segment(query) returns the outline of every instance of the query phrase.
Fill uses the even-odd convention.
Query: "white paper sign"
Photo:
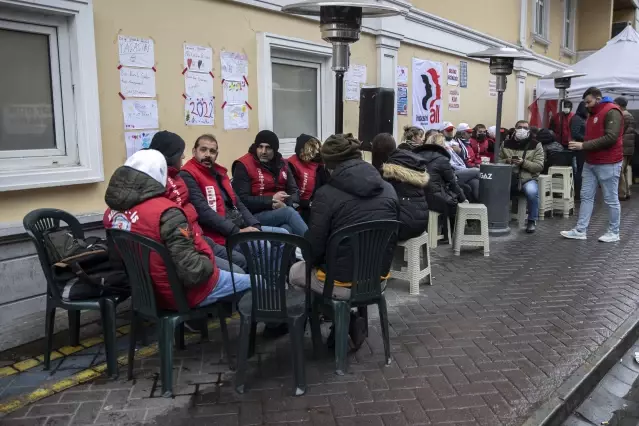
[[[363,84],[367,83],[367,69],[365,65],[351,64],[348,71],[346,73],[344,78],[346,81],[350,81],[357,82]]]
[[[360,83],[355,81],[345,81],[345,100],[350,101],[360,101]]]
[[[489,79],[489,97],[497,97],[496,81],[491,79],[490,81]]]
[[[150,68],[155,65],[154,52],[154,40],[118,35],[119,56],[120,64],[124,66],[128,66]]]
[[[157,132],[157,130],[147,130],[149,131],[131,132],[125,132],[125,141],[127,159],[136,152],[142,149],[148,148],[150,145],[153,137]]]
[[[156,97],[155,73],[152,69],[144,68],[132,68],[122,67],[120,70],[120,90],[123,96],[128,97],[151,98]]]
[[[408,67],[397,66],[396,69],[396,74],[397,84],[407,84],[408,82]]]
[[[443,69],[442,63],[416,58],[412,58],[412,119],[413,125],[427,129],[439,129],[443,121],[442,101]]]
[[[220,55],[221,63],[221,78],[225,80],[239,81],[243,81],[245,77],[248,77],[248,59],[246,55],[238,53],[222,51]]]
[[[187,97],[201,97],[201,98],[214,96],[213,89],[213,77],[209,74],[191,72],[187,72],[185,75],[185,93]]]
[[[224,130],[249,129],[249,113],[247,105],[226,105],[223,110],[224,112]]]
[[[248,101],[248,87],[244,81],[233,81],[225,80],[223,86],[224,97],[224,101],[228,104],[235,105],[239,105],[243,104]]]
[[[123,100],[122,102],[124,121],[124,127],[126,130],[149,129],[158,128],[158,109],[157,100]]]
[[[452,89],[449,91],[448,108],[451,111],[456,111],[460,110],[460,93],[459,89]]]
[[[447,79],[448,85],[453,86],[458,86],[459,84],[459,78],[460,76],[459,71],[459,67],[458,66],[448,65],[447,68]]]
[[[210,73],[213,69],[213,48],[208,47],[184,44],[184,65],[188,71],[204,73]]]
[[[200,98],[196,97],[188,97],[185,101],[185,125],[201,125],[214,126],[214,97],[204,97]]]

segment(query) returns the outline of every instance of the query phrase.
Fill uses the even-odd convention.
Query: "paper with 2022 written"
[[[212,95],[207,97],[187,97],[185,101],[185,123],[188,125],[213,126],[215,117],[214,110],[214,99]]]

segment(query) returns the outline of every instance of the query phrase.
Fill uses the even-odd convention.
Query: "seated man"
[[[457,128],[456,138],[460,143],[460,145],[463,151],[463,156],[465,164],[468,168],[473,168],[478,167],[481,163],[481,159],[478,152],[473,148],[471,142],[471,137],[474,130],[466,123],[460,123]]]
[[[234,190],[253,215],[264,225],[281,227],[294,234],[302,236],[309,229],[299,214],[292,206],[299,203],[299,192],[293,176],[286,161],[279,152],[279,140],[276,134],[268,130],[263,130],[258,133],[248,152],[233,163],[232,168],[233,180],[232,184]]]
[[[319,140],[309,135],[301,134],[296,140],[295,154],[288,159],[289,165],[294,178],[299,189],[299,198],[300,198],[298,210],[303,219],[307,224],[310,217],[310,207],[312,199],[317,189],[323,185],[328,179],[325,167],[322,162],[320,152],[321,144]]]
[[[167,161],[168,171],[167,184],[165,196],[183,209],[186,214],[193,231],[198,234],[203,235],[203,231],[198,222],[198,214],[194,206],[190,200],[190,192],[184,180],[179,174],[184,157],[185,143],[183,139],[178,135],[174,133],[166,131],[161,131],[155,134],[149,147],[162,153]],[[218,244],[206,236],[205,239],[212,249],[216,258],[216,263],[220,269],[230,271],[230,264],[224,243]],[[242,274],[247,268],[246,261],[239,251],[232,260],[232,263],[240,269],[234,269]]]
[[[104,215],[103,223],[106,228],[123,229],[149,238],[166,246],[174,263],[177,274],[184,286],[189,307],[206,306],[234,293],[232,273],[218,269],[212,250],[200,235],[194,232],[184,210],[165,197],[167,177],[167,165],[164,156],[158,151],[149,149],[136,152],[120,167],[114,173],[110,180],[105,196],[105,201],[108,207]],[[165,267],[160,259],[152,258],[151,275],[153,279],[157,301],[160,308],[173,310],[177,309]],[[234,273],[235,288],[238,292],[250,289],[250,280],[248,275]]]
[[[332,233],[344,227],[372,220],[399,220],[399,202],[395,191],[391,185],[383,179],[374,166],[362,160],[359,142],[349,134],[338,134],[328,138],[321,148],[322,157],[331,176],[330,180],[316,192],[311,211],[309,230],[306,235],[313,249],[312,256],[313,273],[311,279],[312,291],[323,293],[326,265],[326,252],[329,239]],[[349,283],[353,276],[353,264],[352,253],[344,250],[334,266],[335,280],[340,281],[340,285],[334,287],[333,294],[336,298],[346,299],[350,297]],[[289,275],[290,285],[301,287],[305,286],[305,262],[301,261],[293,265]],[[356,347],[363,343],[362,318],[357,318],[356,332],[350,334]],[[386,275],[390,269],[395,244],[389,244],[383,270]]]

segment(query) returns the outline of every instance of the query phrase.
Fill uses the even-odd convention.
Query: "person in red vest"
[[[254,142],[250,147],[248,153],[238,159],[232,164],[233,188],[242,201],[256,218],[264,225],[284,228],[291,233],[303,236],[309,228],[293,206],[299,203],[299,190],[286,160],[282,156],[279,152],[279,139],[276,134],[268,130],[258,132]]]
[[[550,120],[549,129],[554,131],[558,142],[562,144],[564,147],[568,147],[568,142],[572,140],[571,129],[571,121],[575,115],[572,111],[573,105],[571,101],[565,100],[561,111],[557,112]]]
[[[184,157],[185,143],[183,139],[177,134],[167,131],[161,131],[155,134],[149,147],[162,153],[167,161],[168,171],[167,183],[165,196],[184,210],[191,226],[194,232],[203,235],[204,233],[198,222],[199,219],[197,211],[190,199],[190,191],[185,181],[179,174]],[[231,263],[237,267],[235,270],[241,273],[247,269],[247,265],[246,260],[242,254],[238,252],[234,252],[232,262],[229,262],[227,252],[223,242],[219,244],[212,239],[205,237],[205,239],[212,249],[216,258],[216,263],[220,269],[230,271],[230,265]]]
[[[234,290],[231,272],[221,270],[217,267],[213,252],[202,236],[194,231],[184,209],[165,196],[167,181],[167,165],[163,154],[155,150],[148,149],[136,152],[124,164],[116,170],[111,178],[105,194],[105,201],[108,207],[103,218],[104,228],[125,230],[151,239],[166,246],[175,266],[177,274],[185,288],[187,301],[190,307],[205,306],[232,294]],[[166,267],[159,255],[152,253],[150,260],[150,269],[158,306],[162,309],[173,310],[177,308],[168,278]],[[238,292],[250,289],[250,280],[248,275],[235,273],[235,288]]]
[[[299,190],[299,198],[300,198],[298,210],[307,224],[310,217],[310,210],[311,202],[316,190],[324,184],[328,179],[328,174],[322,162],[320,153],[321,143],[317,138],[306,134],[301,134],[296,141],[295,154],[288,158],[288,163]]]
[[[490,158],[492,157],[488,151],[489,147],[488,132],[486,126],[483,124],[477,124],[473,129],[470,141],[470,145],[475,153],[477,158],[479,161],[475,161],[477,167],[481,164],[481,157],[486,157]]]
[[[601,91],[595,87],[591,87],[584,94],[583,98],[590,113],[586,123],[586,130],[584,142],[569,141],[569,150],[585,151],[585,162],[582,173],[581,202],[578,221],[576,227],[569,231],[562,231],[561,235],[566,238],[583,240],[587,238],[587,231],[594,205],[594,200],[598,187],[601,187],[605,203],[608,207],[609,213],[609,224],[606,233],[598,239],[602,242],[616,242],[620,240],[619,233],[621,210],[618,194],[618,187],[622,167],[623,153],[623,137],[624,121],[621,109],[608,97],[603,97]]]

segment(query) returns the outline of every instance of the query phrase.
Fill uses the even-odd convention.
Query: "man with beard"
[[[581,201],[578,221],[576,227],[569,231],[562,231],[561,235],[566,238],[583,240],[587,239],[587,230],[594,206],[594,199],[599,185],[604,197],[604,201],[609,210],[609,221],[608,228],[605,234],[598,239],[602,242],[616,242],[620,240],[619,233],[621,210],[618,194],[618,187],[622,167],[623,153],[624,120],[622,110],[608,97],[603,97],[602,93],[597,87],[591,87],[584,93],[583,98],[589,111],[584,142],[571,141],[568,146],[570,150],[585,151],[585,162],[582,174]]]
[[[293,206],[299,204],[299,191],[293,175],[290,170],[288,163],[279,152],[279,139],[276,134],[268,130],[263,130],[258,133],[253,144],[249,147],[249,152],[235,161],[232,166],[233,179],[232,186],[239,197],[255,217],[264,225],[281,227],[294,234],[303,236],[309,228]]]

